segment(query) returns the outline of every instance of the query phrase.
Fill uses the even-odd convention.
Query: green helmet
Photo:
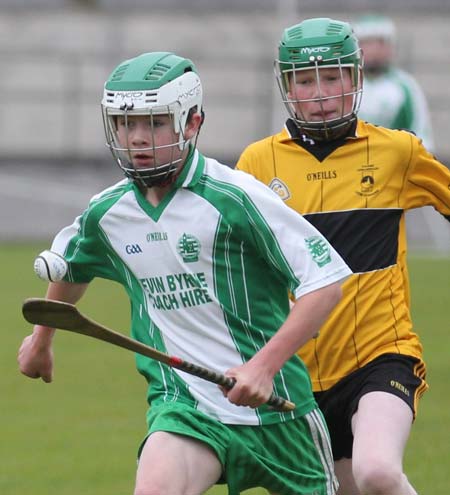
[[[279,44],[278,58],[275,62],[275,71],[279,88],[285,105],[291,117],[303,131],[318,139],[330,139],[336,134],[347,128],[351,122],[355,120],[360,103],[362,88],[362,62],[361,51],[356,38],[350,25],[342,21],[325,18],[315,18],[306,20],[298,24],[285,29]],[[295,72],[315,68],[317,80],[320,81],[320,68],[338,68],[341,73],[344,68],[350,68],[353,87],[353,104],[351,113],[341,115],[339,119],[334,119],[334,121],[308,122],[298,112],[298,104],[303,100],[295,100],[289,97],[291,77]]]
[[[177,141],[164,147],[172,146],[184,150],[191,140],[185,139],[184,131],[191,109],[202,114],[202,85],[194,64],[189,60],[168,52],[145,53],[121,63],[112,72],[105,84],[102,102],[102,112],[107,144],[119,166],[127,176],[147,186],[157,185],[166,182],[176,171],[181,158],[173,159],[166,163],[157,166],[136,170],[131,161],[132,148],[123,148],[118,141],[117,130],[117,117],[122,116],[126,119],[131,116],[148,115],[153,130],[153,119],[155,115],[169,115],[175,132],[178,136]],[[154,146],[140,151],[149,150],[154,156],[160,147]]]

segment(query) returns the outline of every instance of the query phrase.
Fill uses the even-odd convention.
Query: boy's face
[[[360,41],[360,46],[362,50],[364,58],[364,72],[370,76],[380,74],[388,69],[392,62],[394,52],[392,43],[381,38],[377,38],[368,38]]]
[[[159,166],[176,160],[180,158],[183,152],[179,149],[178,144],[179,136],[175,133],[172,120],[169,115],[155,115],[151,116],[117,116],[117,136],[121,147],[129,150],[129,159],[136,169],[146,169]]]
[[[323,68],[319,69],[309,69],[296,71],[290,81],[290,90],[288,94],[288,98],[293,101],[297,116],[303,121],[308,122],[324,122],[339,119],[352,112],[354,95],[350,94],[354,91],[349,67],[341,70],[338,68]]]

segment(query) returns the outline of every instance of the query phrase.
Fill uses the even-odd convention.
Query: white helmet
[[[169,147],[183,151],[194,138],[185,139],[184,132],[188,118],[192,112],[202,113],[202,86],[194,64],[189,60],[168,52],[154,52],[144,54],[123,62],[115,68],[105,84],[102,102],[102,112],[107,144],[119,166],[128,177],[148,187],[165,183],[173,176],[181,159],[178,154],[168,162],[160,165],[143,169],[135,169],[131,159],[131,154],[135,149],[123,147],[119,142],[117,134],[117,117],[122,115],[127,123],[128,117],[133,116],[147,115],[153,129],[153,118],[157,115],[169,115],[174,131],[178,136],[178,141],[167,145],[147,148],[154,153],[157,149]]]
[[[391,43],[394,43],[396,39],[396,30],[394,22],[390,18],[380,15],[368,15],[362,16],[356,20],[353,24],[355,34],[360,41],[372,38],[376,38],[385,40]]]

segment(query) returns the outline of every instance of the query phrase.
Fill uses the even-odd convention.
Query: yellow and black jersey
[[[343,285],[343,298],[321,330],[319,335],[300,350],[299,354],[309,368],[314,391],[326,390],[342,378],[382,354],[397,353],[420,358],[417,373],[423,377],[425,372],[419,338],[413,331],[409,307],[409,288],[406,258],[405,210],[430,205],[450,220],[450,171],[429,153],[415,136],[405,131],[384,129],[359,120],[350,137],[322,146],[299,134],[294,124],[289,120],[282,132],[252,144],[243,153],[236,167],[255,176],[279,194],[289,206],[302,214],[324,234],[345,260],[354,273]]]

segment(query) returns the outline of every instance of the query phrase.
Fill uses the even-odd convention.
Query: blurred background
[[[0,209],[2,215],[0,241],[38,239],[48,239],[84,207],[93,193],[121,177],[105,146],[100,111],[103,84],[110,72],[120,61],[146,51],[174,51],[193,60],[199,69],[205,89],[206,122],[199,139],[199,145],[203,152],[233,166],[246,145],[282,128],[285,116],[272,73],[272,64],[283,28],[308,17],[327,16],[350,21],[364,13],[383,12],[394,20],[398,33],[398,65],[413,74],[422,86],[429,103],[436,144],[435,152],[444,163],[450,163],[450,140],[446,137],[450,122],[450,0],[310,0],[105,0],[0,0],[0,51],[3,69],[0,81],[0,90],[4,101],[0,116]],[[410,215],[410,248],[444,254],[450,253],[450,234],[441,218],[424,210]]]
[[[0,0],[0,90],[3,100],[0,112],[0,272],[2,276],[0,323],[2,342],[0,349],[1,436],[0,449],[0,493],[7,495],[75,495],[104,495],[130,493],[135,471],[135,451],[145,431],[144,383],[134,370],[133,354],[76,336],[64,335],[56,339],[55,381],[51,386],[25,378],[17,371],[16,354],[22,339],[30,330],[19,312],[24,298],[44,295],[46,284],[38,280],[31,269],[35,255],[47,246],[55,233],[83,210],[92,195],[123,177],[105,146],[100,108],[104,80],[120,61],[146,51],[174,51],[195,61],[205,88],[206,121],[199,139],[200,150],[232,167],[246,145],[282,128],[285,116],[271,71],[282,29],[309,17],[326,16],[351,21],[361,14],[377,12],[391,16],[396,24],[398,35],[398,65],[414,75],[423,88],[430,105],[437,157],[450,165],[450,26],[450,0],[171,0]],[[412,256],[411,274],[414,322],[421,334],[429,363],[430,392],[426,394],[405,463],[418,492],[448,495],[450,487],[444,459],[448,457],[449,394],[448,323],[450,264],[450,227],[446,221],[426,209],[408,214],[409,245]],[[97,280],[81,306],[88,316],[126,334],[128,323],[128,304],[121,289]],[[224,489],[212,489],[208,495],[224,495]]]

